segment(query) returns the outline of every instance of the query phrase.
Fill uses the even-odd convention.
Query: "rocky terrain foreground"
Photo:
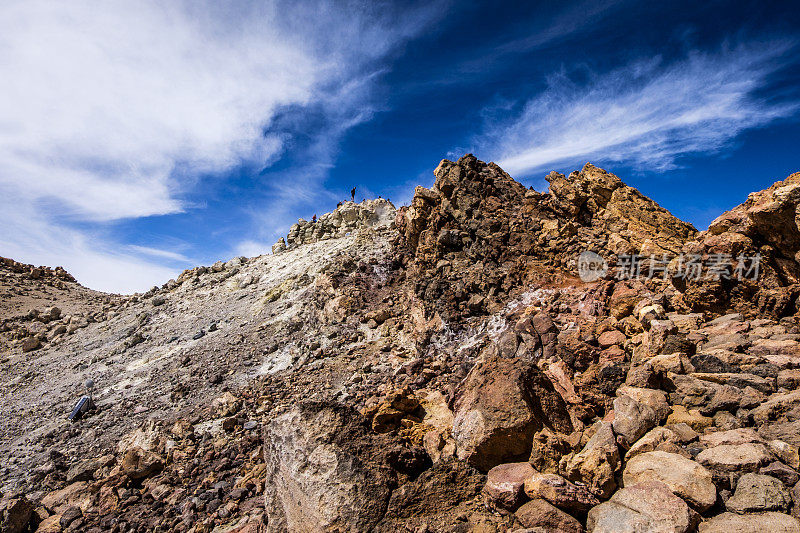
[[[699,232],[611,174],[590,164],[568,176],[551,172],[547,194],[523,187],[497,166],[468,155],[455,162],[441,161],[432,190],[417,186],[411,205],[397,210],[386,199],[347,202],[315,222],[300,221],[267,255],[194,268],[143,295],[121,296],[90,292],[65,272],[0,259],[0,531],[387,532],[800,532],[800,307],[800,172],[758,192]],[[609,268],[587,283],[579,277],[578,256],[588,249],[605,259]],[[683,257],[711,260],[732,257],[731,266],[687,277]],[[66,418],[92,379],[95,409],[72,423]],[[636,276],[625,276],[626,261],[636,253],[644,258]]]

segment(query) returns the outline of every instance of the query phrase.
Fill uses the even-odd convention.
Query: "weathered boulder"
[[[584,487],[573,484],[557,474],[544,474],[534,473],[525,480],[524,485],[525,494],[532,499],[543,499],[561,509],[581,513],[588,511],[592,507],[601,502]]]
[[[659,426],[651,430],[636,442],[628,451],[625,455],[625,460],[628,461],[640,454],[656,450],[669,451],[677,448],[678,438],[674,432],[664,427]]]
[[[657,415],[653,408],[643,403],[641,403],[626,395],[616,397],[613,403],[614,413],[614,418],[612,422],[612,427],[619,440],[620,444],[626,448],[630,448],[636,441],[657,424]]]
[[[687,506],[685,502],[673,494],[665,484],[653,481],[634,485],[621,489],[614,494],[610,500],[595,507],[589,511],[587,519],[587,530],[592,533],[648,532],[683,533],[690,530],[696,522],[696,514]]]
[[[484,492],[491,501],[498,506],[513,510],[521,503],[524,497],[523,488],[526,479],[536,474],[536,472],[528,462],[520,462],[518,463],[507,463],[496,466],[488,471],[486,484],[484,487]]]
[[[616,487],[615,475],[620,467],[620,457],[619,450],[610,422],[599,422],[596,431],[580,452],[566,456],[562,459],[561,467],[567,479],[584,483],[590,491],[602,498],[608,498]]]
[[[273,419],[264,427],[263,440],[266,473],[264,494],[269,531],[301,530],[306,531],[366,531],[372,528],[385,513],[390,493],[390,473],[383,460],[382,450],[368,431],[366,420],[354,410],[340,405],[311,402],[301,404]]]
[[[567,436],[544,427],[534,435],[529,463],[538,471],[544,473],[558,473],[560,459],[571,451],[571,446],[567,438]]]
[[[697,461],[711,470],[720,473],[735,473],[739,475],[756,471],[762,466],[770,462],[771,456],[765,445],[754,443],[744,443],[742,444],[723,444],[704,450],[697,455]]]
[[[26,531],[34,509],[34,505],[23,496],[14,498],[5,498],[0,501],[0,530],[4,533],[20,533]]]
[[[767,532],[774,533],[800,533],[800,521],[788,515],[776,512],[757,513],[744,515],[726,512],[701,523],[698,528],[699,533],[763,533]]]
[[[37,337],[32,336],[26,338],[22,340],[21,348],[24,353],[32,351],[38,349],[41,345],[41,340]]]
[[[681,405],[672,405],[672,411],[667,419],[667,424],[676,424],[685,423],[697,432],[701,432],[706,428],[713,426],[713,419],[707,416],[702,415],[698,409],[688,409]]]
[[[800,474],[794,469],[778,461],[776,461],[759,470],[759,474],[771,476],[781,481],[786,486],[790,487],[796,484],[800,479]]]
[[[490,357],[476,364],[465,380],[455,406],[455,414],[452,433],[457,445],[457,456],[484,471],[504,462],[526,460],[530,456],[532,439],[536,431],[546,426],[565,433],[571,432],[572,424],[565,403],[548,378],[532,363],[516,359]]]
[[[523,527],[532,529],[534,531],[548,531],[568,533],[583,533],[584,530],[579,521],[546,501],[541,499],[537,499],[526,503],[519,508],[514,515]]]
[[[670,407],[666,395],[663,391],[654,389],[635,387],[624,385],[618,388],[616,392],[617,396],[628,396],[641,404],[647,405],[655,412],[657,421],[659,423],[663,422],[670,413]]]
[[[702,512],[712,506],[716,500],[716,488],[713,482],[712,475],[708,470],[699,464],[678,454],[659,451],[653,451],[640,454],[628,461],[623,472],[623,479],[625,486],[651,481],[657,481],[665,484],[674,493]]]
[[[767,475],[748,473],[742,476],[738,481],[734,495],[726,503],[726,508],[730,511],[741,513],[767,511],[784,511],[788,510],[792,502],[790,493],[778,479]]]
[[[136,447],[132,447],[127,450],[123,456],[120,466],[121,472],[134,480],[144,479],[153,476],[162,470],[164,466],[164,461],[158,454]]]
[[[382,520],[373,530],[379,533],[393,533],[404,530],[411,520],[426,523],[431,530],[436,531],[452,524],[453,518],[466,510],[468,503],[474,501],[480,494],[485,476],[476,469],[461,461],[450,459],[441,461],[423,472],[414,480],[403,484],[393,491]],[[362,530],[347,522],[343,530],[349,532]],[[351,505],[358,506],[360,502],[354,501]]]

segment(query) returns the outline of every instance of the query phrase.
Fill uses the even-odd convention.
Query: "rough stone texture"
[[[585,488],[571,483],[557,474],[543,474],[535,473],[527,478],[524,483],[525,494],[532,499],[543,499],[561,509],[574,512],[583,513],[601,502]]]
[[[490,500],[497,505],[509,509],[515,509],[522,502],[523,496],[523,488],[525,481],[536,473],[532,466],[527,462],[509,463],[496,466],[489,470],[484,491]]]
[[[666,419],[670,412],[670,407],[668,403],[666,393],[660,390],[645,388],[641,388],[624,385],[618,388],[616,392],[617,396],[628,396],[641,404],[649,406],[656,414],[657,423],[661,423]]]
[[[610,500],[590,510],[587,519],[587,530],[591,533],[648,532],[669,532],[682,533],[688,531],[695,524],[695,517],[684,501],[673,494],[666,485],[658,482],[647,482],[623,488],[614,494]]]
[[[456,441],[458,457],[467,461],[483,471],[504,462],[528,459],[534,434],[545,425],[567,433],[571,432],[571,421],[564,402],[548,379],[532,364],[524,361],[496,357],[479,362],[466,378],[461,394],[456,402],[453,435]]]
[[[26,530],[34,508],[33,504],[24,497],[8,499],[0,499],[0,530],[4,533],[22,533]]]
[[[779,480],[771,476],[752,473],[746,473],[738,480],[735,493],[726,503],[726,508],[730,511],[741,513],[767,511],[784,511],[788,510],[792,502],[790,494]]]
[[[693,309],[720,311],[726,306],[745,312],[753,313],[753,309],[776,316],[793,311],[797,290],[792,286],[793,280],[800,279],[800,269],[795,259],[797,253],[800,249],[800,233],[796,219],[797,208],[800,203],[800,173],[796,173],[764,190],[750,194],[744,203],[721,215],[711,223],[707,231],[698,234],[696,240],[687,244],[683,250],[687,253],[728,253],[732,256],[762,254],[759,279],[712,284],[697,284],[689,287],[684,297]]]
[[[630,448],[636,441],[657,424],[657,415],[653,408],[643,403],[641,403],[626,395],[621,395],[613,401],[614,419],[612,422],[612,429],[619,439],[621,445],[626,448]]]
[[[663,448],[669,448],[679,442],[679,437],[671,430],[664,427],[656,427],[641,438],[631,447],[625,455],[625,460],[628,461],[640,454]]]
[[[282,251],[300,245],[343,236],[347,233],[363,228],[390,225],[394,220],[396,212],[394,205],[389,200],[379,199],[365,200],[360,203],[349,201],[344,202],[332,212],[324,214],[314,222],[302,220],[292,226],[285,240],[275,244],[277,248],[273,247],[273,251]],[[279,245],[285,243],[283,248]]]
[[[266,467],[266,481],[265,500],[269,531],[301,530],[352,531],[365,531],[375,526],[385,513],[390,493],[390,480],[388,472],[380,458],[380,448],[366,449],[358,448],[365,439],[366,430],[358,414],[343,407],[309,404],[300,406],[272,420],[264,429],[264,455]]]
[[[780,276],[800,269],[787,240],[771,242],[754,234],[736,244],[737,232],[724,224],[700,236],[612,175],[591,165],[569,175],[551,174],[549,194],[526,189],[497,167],[469,157],[441,162],[433,189],[417,188],[410,207],[378,217],[347,201],[332,215],[298,225],[268,256],[233,259],[191,269],[160,287],[132,296],[104,295],[83,289],[60,272],[0,259],[0,371],[0,394],[10,402],[0,413],[1,492],[26,494],[49,529],[121,530],[262,532],[265,528],[396,531],[507,531],[522,527],[520,517],[487,502],[487,477],[456,454],[476,464],[527,460],[544,475],[529,480],[530,491],[571,509],[592,498],[616,498],[610,510],[644,529],[682,529],[685,521],[669,513],[685,508],[693,522],[693,506],[682,503],[661,510],[628,484],[615,496],[616,487],[647,453],[662,452],[707,464],[722,504],[741,505],[746,486],[738,478],[747,471],[774,476],[779,484],[795,484],[799,465],[800,399],[793,387],[800,362],[800,315],[796,315],[798,279]],[[757,283],[724,280],[685,284],[680,278],[617,280],[621,253],[678,253],[694,238],[704,253],[740,244],[763,253],[765,269]],[[574,520],[539,498],[523,513],[538,530],[576,528]],[[794,235],[791,198],[759,211],[761,228],[777,223],[773,235]],[[578,280],[575,257],[589,248],[608,260],[609,274],[589,284]],[[82,393],[87,377],[95,381],[99,409],[65,429],[64,417]],[[26,338],[40,342],[38,349],[23,353]],[[676,475],[674,468],[652,473]]]
[[[771,512],[742,515],[728,512],[721,514],[701,523],[698,528],[699,533],[763,533],[767,532],[774,533],[800,533],[800,523],[797,519],[781,513]]]
[[[743,474],[757,471],[762,466],[770,462],[771,457],[765,445],[753,443],[746,443],[742,444],[722,444],[702,451],[697,457],[697,461],[711,470],[722,472]]]
[[[565,457],[563,463],[563,469],[567,478],[573,481],[579,481],[585,483],[591,492],[603,498],[608,498],[616,487],[615,475],[620,467],[620,456],[618,447],[610,424],[606,422],[600,422],[594,434],[581,451],[573,455]]]
[[[548,531],[568,533],[582,533],[584,530],[580,522],[568,514],[562,511],[546,501],[541,499],[535,499],[522,505],[515,513],[517,519],[523,527],[531,529],[535,531]]]
[[[680,455],[661,451],[654,451],[638,455],[628,461],[623,472],[623,479],[625,486],[643,482],[656,481],[663,483],[678,496],[682,498],[702,513],[716,502],[717,491],[712,479],[712,474],[701,465]]]

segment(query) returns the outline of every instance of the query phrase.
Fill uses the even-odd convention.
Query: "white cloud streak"
[[[369,79],[377,61],[435,16],[440,4],[396,14],[379,5],[328,1],[215,3],[210,1],[162,2],[9,0],[0,4],[0,176],[0,252],[24,261],[61,264],[74,272],[101,256],[121,267],[129,260],[131,270],[145,265],[140,282],[115,285],[92,268],[74,274],[87,285],[122,290],[145,289],[169,271],[150,261],[180,259],[151,251],[153,247],[133,248],[111,241],[90,243],[113,221],[177,213],[192,207],[183,199],[197,188],[201,176],[221,173],[239,165],[270,165],[285,149],[286,136],[270,130],[275,116],[289,105],[299,110],[335,99],[339,114],[358,116],[365,92],[348,90],[352,83]],[[62,236],[49,251],[38,246],[50,234]]]
[[[637,62],[603,75],[591,75],[589,83],[577,85],[562,74],[552,76],[544,92],[526,101],[518,114],[508,117],[508,110],[487,110],[487,115],[493,117],[482,136],[475,140],[476,150],[489,154],[505,169],[515,175],[524,176],[559,163],[587,160],[621,162],[657,170],[675,168],[681,155],[715,152],[726,146],[745,130],[759,127],[797,112],[797,103],[774,103],[753,94],[767,85],[767,78],[783,66],[794,43],[778,42],[756,47],[738,47],[713,54],[694,52],[682,60],[667,64],[659,58]]]

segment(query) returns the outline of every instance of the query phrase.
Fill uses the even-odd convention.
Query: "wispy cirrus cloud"
[[[284,110],[321,112],[336,133],[357,122],[369,106],[369,87],[385,56],[439,15],[442,3],[403,8],[347,1],[265,2],[91,2],[11,1],[0,4],[0,183],[0,252],[21,260],[64,265],[90,286],[129,291],[167,280],[165,261],[182,261],[181,257],[152,252],[157,246],[130,247],[109,237],[108,226],[118,221],[180,213],[194,207],[187,197],[197,198],[203,180],[246,164],[258,169],[272,165],[292,144],[296,131],[276,130],[274,122]],[[97,264],[99,255],[139,271],[140,282],[118,284],[117,276],[105,276],[102,269],[86,269],[88,256]],[[309,174],[308,186],[318,186],[335,149],[329,149],[321,162],[308,162],[324,171]],[[49,250],[38,245],[50,234],[62,237]],[[335,123],[336,117],[345,117],[349,123]],[[324,138],[329,131],[322,128],[317,133]]]
[[[675,167],[679,157],[686,154],[715,152],[726,146],[745,130],[761,127],[778,119],[792,116],[800,110],[797,101],[775,101],[756,94],[767,85],[769,78],[788,63],[787,56],[797,47],[793,41],[782,41],[750,46],[739,46],[712,53],[693,52],[681,59],[667,63],[658,58],[635,62],[605,74],[597,75],[590,73],[586,82],[576,84],[564,72],[551,76],[546,90],[521,103],[514,102],[486,111],[487,123],[485,130],[473,143],[481,153],[488,153],[511,174],[523,176],[559,163],[591,160],[621,162],[662,171]]]

